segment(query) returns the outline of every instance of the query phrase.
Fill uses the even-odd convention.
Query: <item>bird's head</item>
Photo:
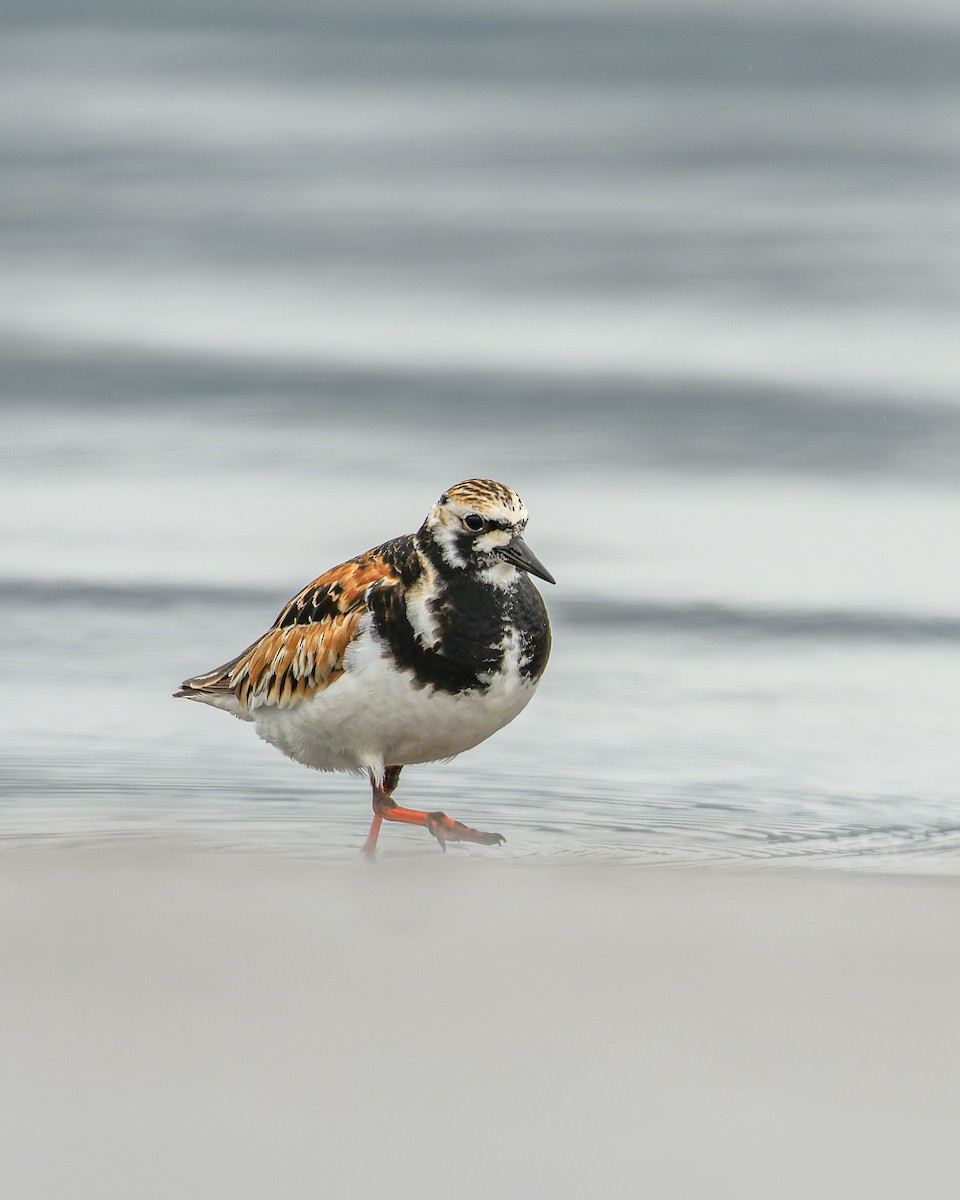
[[[517,569],[535,575],[553,585],[555,579],[526,545],[522,536],[528,520],[527,511],[519,497],[510,487],[490,479],[472,479],[458,483],[443,493],[424,522],[420,532],[435,543],[447,565],[456,569],[476,571],[488,582],[498,586],[508,586],[516,580]]]

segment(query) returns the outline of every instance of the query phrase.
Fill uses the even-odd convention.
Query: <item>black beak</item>
[[[499,552],[502,558],[524,571],[540,578],[552,584],[556,584],[556,580],[533,553],[518,534]]]

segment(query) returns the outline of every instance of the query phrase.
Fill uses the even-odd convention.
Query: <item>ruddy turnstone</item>
[[[230,662],[185,681],[176,696],[211,704],[255,725],[258,735],[295,760],[319,770],[367,773],[371,782],[374,815],[363,850],[373,855],[383,819],[425,826],[444,848],[449,840],[495,845],[504,841],[502,835],[478,831],[443,814],[399,807],[392,798],[403,765],[448,759],[475,746],[514,719],[529,702],[545,669],[552,642],[546,608],[529,575],[556,582],[524,542],[527,510],[513,489],[489,479],[470,479],[444,492],[416,533],[398,537],[320,575],[289,602],[266,633]]]

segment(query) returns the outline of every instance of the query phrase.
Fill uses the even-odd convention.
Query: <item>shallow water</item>
[[[960,641],[956,623],[857,614],[813,616],[794,613],[564,597],[562,587],[550,596],[557,641],[553,661],[536,700],[512,728],[454,763],[408,769],[403,782],[408,803],[444,808],[507,837],[509,857],[583,855],[673,862],[778,858],[930,871],[955,871],[960,857],[960,825],[956,813],[956,686]],[[284,594],[186,584],[23,584],[8,590],[2,606],[7,678],[2,720],[9,739],[3,761],[3,836],[8,843],[47,839],[185,838],[211,846],[323,856],[355,852],[366,821],[367,790],[359,778],[316,775],[286,761],[225,715],[169,699],[179,677],[224,658],[266,626]],[[387,852],[428,852],[433,846],[415,832],[388,830]]]
[[[355,853],[369,804],[362,780],[314,775],[286,761],[226,716],[169,700],[180,678],[224,660],[262,631],[288,596],[323,568],[417,523],[443,486],[477,473],[516,485],[531,509],[530,542],[560,581],[548,594],[557,646],[540,694],[515,726],[455,763],[407,771],[404,798],[506,834],[506,855],[669,862],[771,860],[930,872],[960,868],[958,768],[960,382],[955,64],[960,25],[932,2],[898,25],[894,10],[781,13],[773,6],[735,6],[724,15],[569,7],[562,19],[536,10],[280,8],[270,29],[236,10],[211,30],[186,8],[164,20],[94,5],[85,24],[11,13],[0,44],[5,94],[0,247],[15,285],[0,297],[0,652],[6,685],[0,698],[0,835],[7,843],[138,838],[321,857]],[[388,830],[387,854],[435,853],[415,831]]]

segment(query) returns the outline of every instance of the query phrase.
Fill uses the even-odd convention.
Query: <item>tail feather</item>
[[[189,678],[182,683],[180,689],[173,694],[174,698],[185,698],[209,704],[227,711],[244,719],[251,719],[244,709],[236,695],[234,685],[231,681],[231,672],[243,656],[243,653],[229,662],[210,671]]]

